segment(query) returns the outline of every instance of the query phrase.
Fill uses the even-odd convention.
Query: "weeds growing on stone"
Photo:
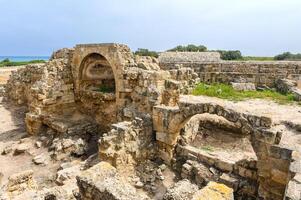
[[[202,151],[203,150],[208,152],[212,152],[214,150],[213,147],[207,145],[205,146],[200,147]]]
[[[114,87],[110,87],[102,85],[103,86],[100,86],[97,90],[97,92],[107,93],[111,93],[115,91],[115,88]]]
[[[218,83],[210,85],[204,84],[205,83],[201,83],[196,86],[192,92],[192,94],[197,96],[202,95],[213,97],[216,97],[235,101],[239,101],[249,99],[267,99],[275,101],[282,104],[289,103],[294,101],[294,96],[291,94],[284,95],[278,92],[272,90],[254,91],[237,91],[233,89],[230,85]]]

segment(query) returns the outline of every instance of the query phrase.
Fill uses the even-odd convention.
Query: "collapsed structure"
[[[70,152],[77,156],[90,156],[97,152],[100,163],[77,175],[78,194],[74,196],[80,199],[197,199],[210,199],[210,194],[223,199],[301,199],[301,142],[300,138],[301,114],[296,108],[287,107],[285,112],[290,113],[283,116],[281,112],[267,113],[268,108],[256,110],[256,107],[247,107],[242,103],[235,103],[207,97],[198,97],[187,95],[198,82],[252,83],[259,87],[275,87],[276,82],[282,79],[289,79],[298,82],[301,77],[301,62],[235,62],[221,61],[218,53],[162,53],[159,60],[149,57],[134,56],[127,46],[118,44],[88,44],[77,46],[73,49],[63,49],[54,53],[48,63],[29,65],[13,73],[6,86],[6,98],[20,105],[26,105],[28,111],[25,118],[27,132],[33,137],[45,137],[52,138],[49,143],[58,159],[60,150],[65,153],[64,144],[70,140],[80,140]],[[178,179],[189,179],[180,182],[159,197],[137,193],[133,187],[119,177],[136,170],[138,165],[149,160],[163,162],[176,174]],[[146,181],[134,181],[135,187],[147,189]],[[31,173],[27,172],[26,181],[30,180]],[[156,176],[164,180],[158,171]],[[177,197],[179,192],[187,196]],[[60,196],[52,194],[58,200]]]

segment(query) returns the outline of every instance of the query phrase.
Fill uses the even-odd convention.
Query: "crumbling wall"
[[[257,86],[263,86],[274,87],[276,80],[284,78],[296,80],[300,80],[301,68],[301,62],[285,61],[270,62],[248,61],[218,61],[214,62],[160,62],[160,68],[170,71],[178,70],[184,68],[191,68],[193,72],[197,74],[201,82],[210,83],[218,82],[222,83],[239,82],[248,82],[253,83]]]
[[[291,174],[289,170],[292,159],[291,160],[292,151],[288,148],[278,145],[281,138],[281,134],[272,128],[272,119],[264,116],[257,116],[247,113],[240,113],[221,104],[204,100],[189,99],[189,96],[180,100],[179,107],[156,106],[153,113],[153,118],[154,128],[159,149],[159,156],[168,163],[173,162],[184,157],[184,160],[191,159],[198,161],[217,168],[222,171],[224,171],[238,175],[244,178],[254,180],[259,182],[259,188],[252,191],[254,195],[258,192],[260,196],[269,199],[282,199],[285,193],[286,186],[291,178]],[[200,154],[196,149],[192,148],[188,145],[178,143],[181,129],[193,115],[207,113],[218,115],[223,117],[229,121],[234,123],[233,126],[236,126],[240,133],[249,137],[258,160],[254,167],[254,162],[246,162],[236,163],[226,162],[216,159],[209,155]],[[173,156],[176,150],[178,156]]]
[[[164,53],[160,53],[159,60],[160,63],[187,63],[206,62],[214,62],[221,61],[220,54],[219,52],[162,52]]]
[[[68,60],[64,59],[55,59],[44,64],[28,65],[24,68],[20,69],[12,74],[6,86],[8,98],[20,104],[24,104],[28,105],[29,111],[26,117],[27,128],[29,133],[33,134],[38,132],[41,127],[41,121],[43,116],[51,115],[49,114],[59,112],[64,108],[66,110],[74,108],[74,103],[73,80],[70,67],[68,64]]]
[[[126,121],[115,124],[112,125],[112,129],[107,133],[103,134],[99,141],[99,155],[100,159],[111,163],[115,167],[120,170],[125,171],[130,171],[135,169],[136,165],[146,160],[154,158],[156,154],[156,145],[154,142],[152,125],[151,118],[137,118],[130,122],[126,122]]]

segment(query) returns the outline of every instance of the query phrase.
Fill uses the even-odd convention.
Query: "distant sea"
[[[48,56],[0,56],[0,63],[3,60],[8,58],[11,61],[17,62],[21,61],[25,61],[40,60],[45,60],[45,61],[49,60],[50,57]]]

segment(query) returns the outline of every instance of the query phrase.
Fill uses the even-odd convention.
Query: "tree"
[[[293,54],[289,52],[284,52],[284,53],[277,55],[273,58],[276,60],[301,60],[301,54]]]
[[[9,63],[11,61],[7,58],[2,61],[0,62],[5,63]]]
[[[202,52],[207,51],[207,47],[202,45],[196,46],[198,45],[189,44],[186,46],[181,46],[183,45],[176,46],[176,47],[169,50],[167,51],[176,52]]]
[[[135,55],[144,56],[149,56],[158,58],[159,56],[159,54],[157,52],[153,51],[149,51],[148,49],[138,48],[138,49],[135,53]]]
[[[226,60],[236,60],[241,59],[243,58],[241,52],[238,50],[232,51],[228,51],[220,50],[218,51],[221,55],[221,59]]]

